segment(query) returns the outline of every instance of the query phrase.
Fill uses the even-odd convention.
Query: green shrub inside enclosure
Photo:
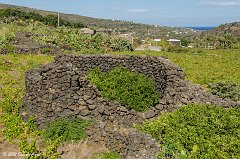
[[[227,82],[220,82],[209,84],[209,88],[211,89],[211,93],[218,96],[222,98],[228,98],[233,100],[236,101],[240,100],[240,86],[236,83],[229,81],[225,81]]]
[[[63,142],[65,141],[78,140],[86,139],[87,135],[85,131],[85,130],[89,125],[90,127],[91,122],[89,121],[78,118],[61,118],[63,119],[58,119],[52,122],[48,125],[46,130],[44,134],[44,137],[53,141],[59,138],[61,138],[62,143]]]
[[[240,146],[240,109],[238,108],[225,109],[221,107],[206,105],[189,104],[180,108],[176,111],[170,113],[162,114],[159,118],[152,121],[148,121],[141,125],[138,125],[137,128],[146,133],[151,134],[154,138],[158,140],[161,145],[161,151],[158,158],[180,158],[185,159],[192,158],[190,159],[209,158],[240,158],[239,148]]]
[[[94,84],[96,85],[99,90],[100,90],[103,96],[111,100],[115,100],[130,109],[133,109],[137,111],[142,112],[146,111],[149,107],[153,106],[158,103],[160,96],[160,95],[156,90],[154,85],[154,81],[142,74],[134,72],[132,72],[127,69],[123,67],[116,67],[116,68],[110,71],[106,72],[101,72],[99,68],[96,68],[89,71],[88,76],[89,80]]]

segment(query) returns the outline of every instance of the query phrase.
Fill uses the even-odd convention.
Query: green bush
[[[184,38],[182,39],[181,40],[181,45],[187,47],[188,47],[188,46],[191,42],[191,41],[185,38]]]
[[[3,52],[3,53],[7,54],[5,53],[15,53],[16,51],[15,52],[16,48],[16,47],[10,44],[11,45],[4,45],[0,46],[0,48]]]
[[[238,108],[226,109],[219,107],[208,105],[203,105],[189,104],[191,105],[184,106],[180,108],[174,112],[163,114],[157,119],[153,121],[148,121],[141,125],[138,125],[137,128],[144,132],[152,135],[156,139],[160,142],[161,146],[161,151],[159,154],[159,158],[190,158],[194,159],[205,158],[239,158],[240,156],[239,150],[240,144],[240,109]]]
[[[122,158],[118,153],[112,152],[100,152],[102,153],[97,153],[92,156],[91,159],[122,159]]]
[[[92,70],[88,73],[88,77],[91,82],[96,85],[101,92],[103,96],[108,98],[111,100],[115,100],[126,106],[127,108],[142,112],[147,110],[150,106],[154,106],[158,101],[160,96],[158,92],[155,90],[154,86],[154,82],[150,79],[143,75],[138,73],[132,72],[123,67],[118,67],[108,72],[101,72],[99,68],[96,68]]]
[[[19,144],[21,153],[25,155],[25,159],[43,159],[42,155],[38,148],[37,149],[36,140],[34,140],[34,141],[30,143],[25,139],[24,141],[23,139],[20,145]]]
[[[236,101],[240,100],[240,88],[238,84],[237,86],[237,84],[233,82],[228,81],[226,82],[220,82],[209,84],[209,87],[211,91],[211,93],[225,99],[225,98],[229,98],[235,101]]]
[[[9,33],[3,29],[3,33],[0,34],[1,35],[0,40],[0,47],[2,47],[11,44],[9,43],[15,40],[15,34],[13,33]]]
[[[77,118],[72,118],[68,119],[66,118],[62,118],[64,119],[59,119],[52,122],[48,125],[46,130],[43,136],[47,139],[49,139],[53,141],[61,137],[61,141],[64,142],[64,141],[79,140],[85,139],[87,136],[85,129],[92,123],[89,121]]]
[[[43,54],[49,54],[53,51],[52,50],[51,48],[46,48],[48,47],[44,48],[41,50],[42,55]]]
[[[119,52],[124,51],[133,51],[133,47],[131,43],[128,41],[122,38],[113,38],[115,39],[111,39],[110,49],[111,47],[113,51],[121,51]]]
[[[12,31],[11,33],[10,30],[4,29],[2,29],[2,32],[0,34],[0,51],[2,51],[2,54],[11,53],[15,53],[15,47],[10,43],[15,40],[15,35]]]

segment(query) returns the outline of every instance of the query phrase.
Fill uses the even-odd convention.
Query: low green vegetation
[[[210,88],[212,94],[216,95],[224,99],[227,98],[231,99],[235,101],[239,101],[240,99],[240,86],[233,82],[227,81],[223,82],[220,82],[209,84],[209,88]]]
[[[182,46],[170,46],[166,48],[165,47],[165,51],[171,53],[181,53],[185,52],[186,53],[190,51],[190,49],[181,47]]]
[[[76,141],[85,139],[87,136],[85,129],[90,125],[90,121],[78,118],[71,118],[69,119],[59,119],[52,122],[48,125],[46,130],[44,134],[44,137],[53,141],[54,141],[60,137],[62,142],[76,140]]]
[[[84,34],[78,29],[63,26],[56,28],[48,26],[38,21],[33,22],[19,21],[14,21],[10,23],[4,23],[0,20],[0,29],[1,27],[0,33],[1,37],[0,38],[0,50],[1,50],[7,53],[12,53],[15,49],[12,43],[15,39],[17,32],[27,32],[31,33],[29,39],[32,39],[40,44],[49,46],[50,48],[43,48],[40,52],[47,53],[51,51],[51,47],[55,47],[59,48],[63,52],[71,51],[71,53],[80,54],[97,54],[110,52],[121,51],[133,51],[133,47],[131,43],[127,40],[120,38],[115,38],[108,35],[104,33],[98,33],[92,36]]]
[[[123,67],[118,67],[108,72],[101,72],[99,68],[96,68],[92,70],[88,73],[88,77],[91,82],[96,85],[101,92],[103,96],[108,98],[111,100],[115,100],[126,106],[127,108],[136,110],[137,111],[141,112],[145,111],[150,107],[155,105],[159,100],[160,96],[158,92],[156,90],[154,86],[154,82],[149,78],[148,78],[144,75],[134,72],[132,72]]]
[[[128,41],[122,38],[114,38],[116,39],[112,39],[110,42],[110,49],[111,47],[112,51],[116,52],[114,51],[133,51],[133,47],[131,43]]]
[[[159,159],[166,158],[179,158],[186,159],[190,158],[194,159],[205,158],[240,158],[239,152],[240,142],[240,108],[225,109],[220,107],[208,105],[201,105],[191,104],[180,108],[174,112],[163,114],[157,119],[152,121],[148,121],[141,125],[136,126],[138,129],[144,132],[152,135],[160,143],[161,147],[161,151],[159,154]]]
[[[0,118],[0,123],[4,126],[1,130],[1,138],[19,146],[21,153],[25,154],[34,155],[34,154],[38,156],[27,156],[24,158],[33,158],[37,159],[48,158],[58,158],[61,156],[57,151],[57,147],[60,141],[58,139],[54,141],[45,141],[39,137],[43,135],[43,131],[39,130],[34,123],[34,118],[30,117],[27,122],[23,121],[19,113],[19,109],[22,105],[22,99],[24,95],[24,80],[25,72],[29,70],[52,61],[53,57],[49,56],[41,55],[29,55],[11,54],[6,55],[0,55]],[[40,150],[39,146],[36,142],[41,140],[44,144],[44,148]]]
[[[118,153],[112,152],[100,152],[102,153],[97,153],[93,155],[91,159],[123,159]]]
[[[41,36],[34,37],[35,40],[43,44],[48,44],[56,46],[67,46],[73,49],[78,54],[96,54],[109,52],[120,51],[133,51],[133,47],[131,43],[128,41],[124,39],[118,38],[113,38],[103,33],[98,33],[92,36],[86,35],[82,33],[78,30],[71,29],[61,27],[63,28],[53,30],[51,29],[45,28],[45,34]],[[41,33],[40,29],[38,32]]]
[[[4,25],[0,23],[0,29],[1,27],[0,34],[0,51],[4,50],[3,49],[7,51],[5,52],[9,52],[8,53],[13,51],[14,49],[13,45],[10,44],[11,41],[15,40],[15,35],[13,31],[14,29],[11,27],[7,28],[3,26]]]
[[[139,51],[129,52],[118,52],[113,54],[136,55],[161,56],[167,57],[173,62],[181,68],[182,68],[187,79],[193,82],[201,85],[207,87],[210,83],[214,83],[224,81],[232,81],[240,85],[240,80],[239,76],[240,68],[240,50],[228,49],[230,50],[215,50],[195,49],[191,49],[191,51],[187,52],[176,53],[164,52]]]

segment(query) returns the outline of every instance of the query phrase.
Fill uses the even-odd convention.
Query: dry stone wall
[[[134,123],[140,123],[146,119],[150,119],[156,117],[162,112],[171,111],[185,104],[192,102],[215,104],[220,106],[229,107],[239,106],[239,104],[228,100],[223,100],[207,92],[198,85],[194,85],[184,79],[183,71],[167,59],[162,57],[126,56],[94,55],[84,55],[80,56],[68,55],[60,55],[56,57],[54,62],[41,68],[30,71],[26,73],[26,94],[24,98],[24,105],[21,111],[25,119],[32,114],[36,115],[37,124],[43,126],[47,123],[58,118],[65,117],[76,116],[82,118],[88,118],[97,121],[95,127],[89,130],[89,137],[96,141],[103,140],[110,149],[120,152],[125,156],[130,156],[133,158],[155,158],[155,155],[158,150],[158,146],[153,139],[149,144],[149,138],[131,128]],[[129,110],[117,102],[108,100],[102,97],[99,90],[87,80],[86,74],[91,68],[99,67],[101,71],[109,71],[120,65],[125,67],[129,70],[144,74],[152,79],[155,83],[156,89],[162,97],[157,104],[144,113],[140,113],[133,110]],[[107,125],[120,126],[127,130],[128,133],[121,131],[123,129],[113,129]],[[115,142],[122,143],[117,146],[113,146]],[[136,148],[131,144],[125,144],[134,142]],[[104,125],[102,127],[98,125]],[[151,145],[149,147],[145,145]]]
[[[36,53],[49,54],[55,54],[53,55],[60,54],[61,51],[62,53],[62,49],[65,50],[70,50],[67,48],[62,48],[63,46],[58,47],[48,44],[42,44],[36,41],[31,37],[35,36],[39,36],[38,34],[34,34],[30,32],[21,32],[21,31],[16,33],[16,39],[9,44],[13,46],[13,48],[11,51],[11,52],[19,54],[32,54]],[[8,49],[0,48],[0,54],[8,54],[9,52],[9,50]]]

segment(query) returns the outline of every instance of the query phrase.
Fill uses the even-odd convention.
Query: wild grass
[[[19,109],[22,105],[22,99],[24,95],[24,80],[25,72],[29,70],[52,61],[54,57],[42,55],[32,55],[10,54],[5,55],[0,55],[0,122],[3,126],[1,136],[3,139],[18,145],[20,147],[20,151],[25,154],[39,154],[40,151],[35,141],[39,140],[42,131],[38,130],[36,126],[32,117],[26,122],[23,121],[19,113]],[[56,141],[46,144],[46,149],[41,156],[50,157],[56,156],[55,157],[59,156],[58,152],[56,151],[56,147],[58,143],[57,139]]]
[[[92,154],[94,155],[90,158],[93,159],[122,159],[122,158],[118,153],[110,152],[99,152],[101,153]]]
[[[231,81],[236,83],[240,85],[240,50],[228,49],[230,50],[204,50],[194,49],[185,53],[157,52],[145,51],[123,52],[114,53],[114,54],[129,55],[136,55],[159,56],[167,56],[170,60],[183,69],[185,75],[188,80],[206,87],[210,83],[214,83],[222,81]]]

